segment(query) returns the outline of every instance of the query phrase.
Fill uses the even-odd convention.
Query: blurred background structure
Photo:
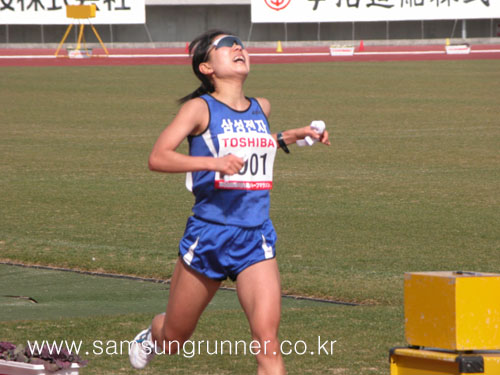
[[[251,23],[251,0],[145,0],[146,22],[133,24],[101,24],[96,26],[105,43],[113,46],[143,44],[154,46],[183,46],[197,35],[205,30],[216,27],[230,30],[250,42],[275,42],[279,40],[285,42],[307,42],[324,44],[334,41],[376,40],[393,44],[398,40],[409,40],[417,45],[421,40],[478,40],[490,43],[500,36],[500,19],[438,20],[364,22],[288,23]],[[66,4],[64,0],[25,0],[21,1],[5,0],[0,5],[0,48],[14,44],[34,44],[38,46],[50,46],[59,42],[66,29],[66,25],[42,24],[9,24],[9,17],[14,14],[13,7],[44,7]],[[124,6],[136,0],[115,0],[104,2],[110,6]],[[90,30],[87,36],[89,42],[95,42]],[[335,0],[308,0],[312,7],[314,2]],[[74,36],[70,36],[69,41],[77,40],[76,31]],[[88,2],[98,0],[83,0]]]

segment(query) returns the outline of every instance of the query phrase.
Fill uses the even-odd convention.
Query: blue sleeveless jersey
[[[254,98],[249,98],[251,104],[246,111],[236,111],[206,93],[200,97],[208,103],[209,113],[209,124],[206,130],[200,135],[188,137],[189,147],[189,155],[194,156],[203,156],[222,157],[230,153],[241,157],[246,160],[243,168],[236,174],[232,176],[225,176],[213,171],[200,171],[187,173],[186,185],[193,193],[195,197],[195,203],[192,210],[196,217],[216,223],[234,225],[244,227],[254,227],[263,224],[269,217],[270,198],[269,191],[272,187],[272,178],[273,166],[277,145],[271,136],[268,121],[259,104]]]

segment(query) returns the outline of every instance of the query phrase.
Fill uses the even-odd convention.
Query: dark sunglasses
[[[218,49],[222,47],[231,47],[235,44],[239,45],[243,49],[245,49],[244,45],[238,37],[230,35],[226,36],[224,36],[215,40],[212,44],[215,48],[216,49]]]

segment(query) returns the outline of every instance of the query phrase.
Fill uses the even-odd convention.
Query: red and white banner
[[[489,19],[500,18],[500,0],[251,0],[251,23],[293,23],[316,22],[345,22],[378,21],[418,20],[475,19]]]
[[[15,24],[36,24],[40,25],[61,24],[69,24],[79,21],[66,17],[66,5],[88,5],[95,4],[97,8],[96,13],[96,17],[89,20],[93,24],[145,24],[145,0],[0,0],[0,24],[14,25]]]

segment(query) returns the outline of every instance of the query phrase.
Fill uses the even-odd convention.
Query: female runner
[[[327,131],[319,135],[309,126],[271,134],[269,128],[270,102],[263,98],[249,98],[244,95],[243,86],[250,70],[249,55],[239,38],[221,30],[211,30],[194,39],[189,46],[193,71],[202,84],[198,89],[180,100],[183,104],[175,118],[161,134],[155,144],[149,158],[149,168],[154,171],[172,173],[187,172],[186,184],[195,196],[193,215],[188,219],[184,235],[179,244],[179,257],[171,280],[170,291],[166,312],[155,317],[149,328],[139,333],[134,340],[129,354],[132,367],[143,369],[156,353],[175,354],[191,336],[202,313],[217,291],[222,280],[228,277],[236,281],[237,294],[250,326],[252,337],[260,345],[256,355],[258,374],[284,374],[285,370],[278,337],[281,309],[281,294],[280,277],[275,256],[276,235],[269,214],[269,191],[272,187],[273,160],[278,147],[288,152],[287,146],[308,136],[326,145],[330,144]],[[176,149],[186,137],[189,143],[189,155],[178,153]]]

